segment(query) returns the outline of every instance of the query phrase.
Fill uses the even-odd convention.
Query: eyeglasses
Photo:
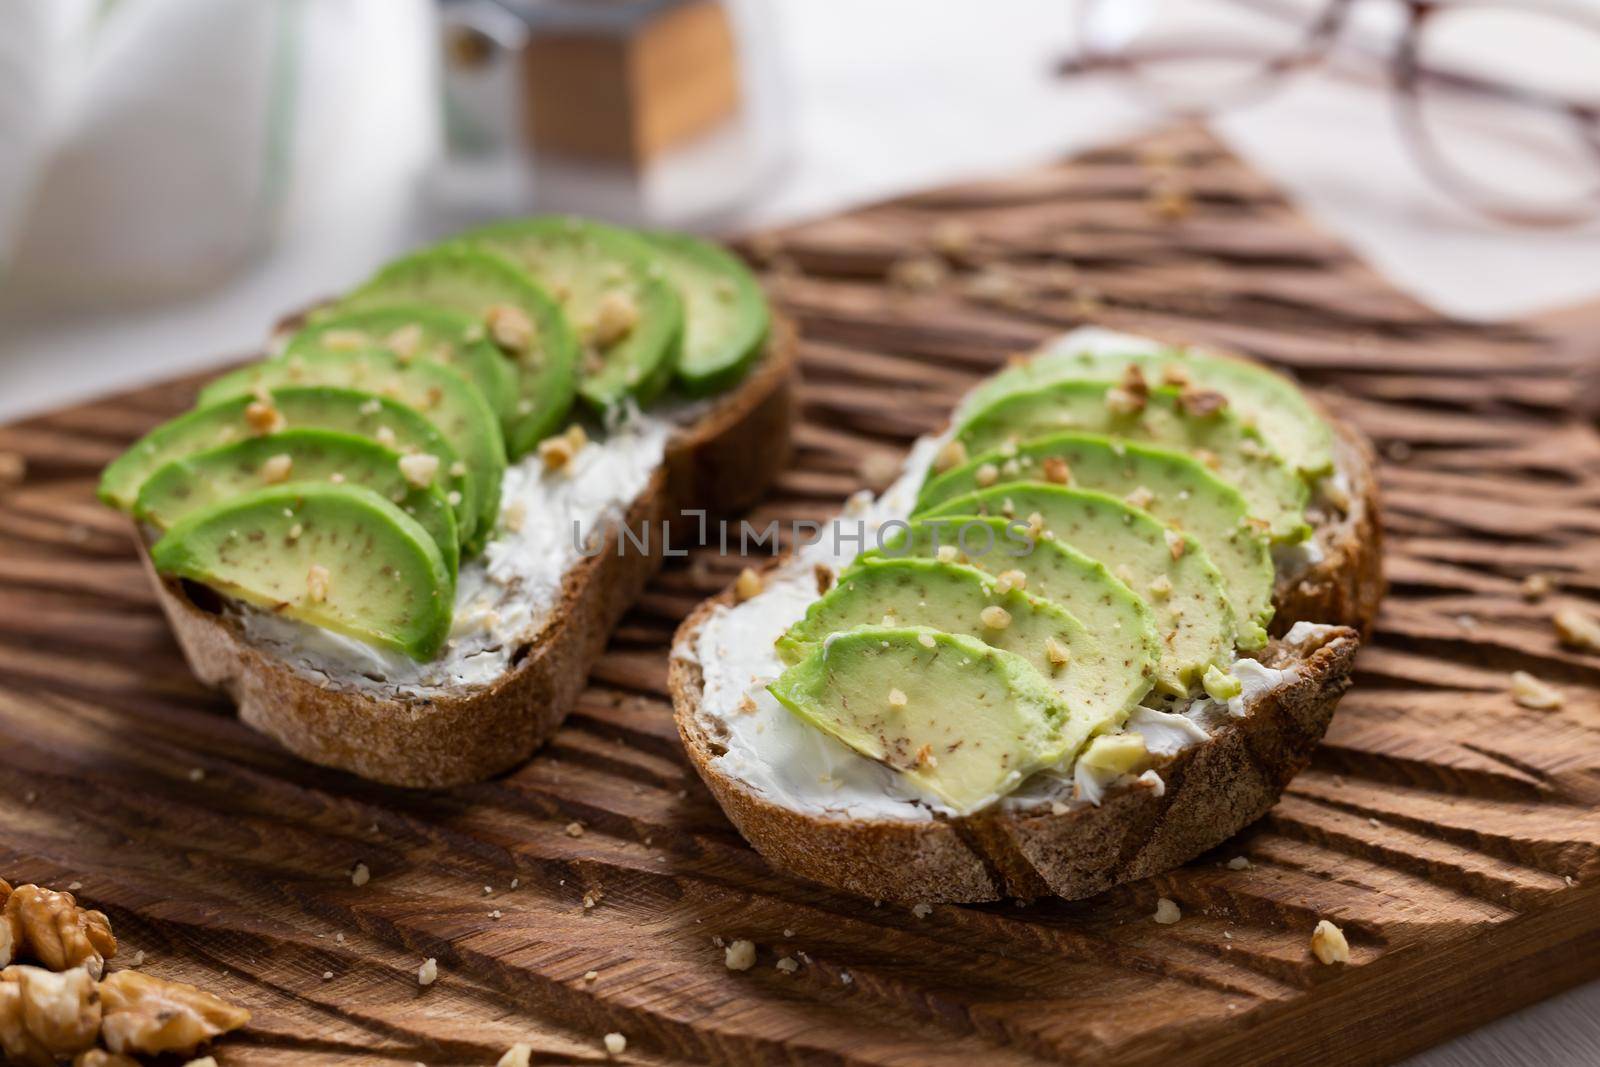
[[[1445,189],[1480,212],[1518,225],[1571,225],[1600,216],[1600,16],[1594,8],[1509,0],[1394,0],[1405,16],[1397,41],[1373,43],[1371,36],[1353,32],[1355,0],[1083,0],[1080,6],[1082,54],[1062,64],[1063,73],[1108,71],[1170,110],[1194,115],[1248,102],[1275,89],[1289,73],[1328,61],[1336,41],[1385,60],[1403,131],[1425,171]]]

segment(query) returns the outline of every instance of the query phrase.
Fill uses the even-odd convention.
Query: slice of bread
[[[487,686],[432,686],[415,693],[376,690],[355,677],[321,677],[297,668],[274,651],[253,642],[236,615],[223,610],[219,598],[204,587],[157,575],[144,559],[160,601],[190,665],[202,682],[224,689],[237,704],[242,719],[303,758],[392,785],[438,787],[483,779],[521,762],[553,733],[572,707],[614,627],[664,560],[661,537],[618,551],[619,532],[613,524],[600,553],[579,560],[564,576],[558,600],[537,632],[525,635],[505,670]],[[736,512],[757,500],[787,463],[795,405],[796,335],[791,323],[775,320],[763,355],[739,384],[700,407],[668,440],[663,461],[627,510],[628,528],[657,530],[684,509],[703,509],[712,515]]]
[[[1356,431],[1335,421],[1337,477],[1309,513],[1319,555],[1281,568],[1275,594],[1274,640],[1255,656],[1264,666],[1293,671],[1278,684],[1247,696],[1242,716],[1224,715],[1206,725],[1210,737],[1154,762],[1155,776],[1124,777],[1107,789],[1099,802],[999,804],[964,818],[854,817],[785,805],[728,772],[717,761],[726,751],[715,722],[700,713],[706,678],[696,651],[703,626],[735,601],[731,590],[699,606],[678,631],[669,678],[677,726],[693,764],[738,830],[777,869],[864,896],[908,902],[972,902],[1053,895],[1072,900],[1178,866],[1230,837],[1265,813],[1309,759],[1346,687],[1361,635],[1370,632],[1384,587],[1376,482],[1371,449]]]

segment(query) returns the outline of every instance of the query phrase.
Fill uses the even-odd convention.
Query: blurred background
[[[553,209],[716,232],[779,224],[907,190],[1043,161],[1202,109],[1236,148],[1402,286],[1441,309],[1477,319],[1530,314],[1600,293],[1600,229],[1585,219],[1600,197],[1600,0],[1443,5],[1417,43],[1414,4],[1401,0],[993,0],[980,4],[932,4],[917,0],[0,0],[0,418],[249,352],[277,315],[349,285],[397,251],[480,218]],[[1406,51],[1466,76],[1404,82]],[[1539,216],[1515,219],[1524,192]]]
[[[350,286],[397,252],[477,220],[536,211],[564,211],[718,233],[778,225],[907,191],[1036,164],[1197,113],[1314,217],[1416,297],[1451,314],[1482,320],[1538,314],[1600,295],[1600,0],[1417,3],[1407,0],[687,0],[0,0],[0,420],[253,352],[278,316]],[[1421,1057],[1427,1065],[1600,1063],[1600,987],[1589,986]]]

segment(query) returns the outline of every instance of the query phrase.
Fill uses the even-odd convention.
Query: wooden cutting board
[[[796,463],[755,519],[822,518],[943,418],[958,393],[1013,354],[1085,320],[1224,343],[1293,369],[1381,446],[1392,594],[1318,758],[1263,821],[1187,868],[1081,903],[934,908],[925,918],[775,876],[726,822],[681,755],[664,694],[667,643],[678,620],[740,565],[700,555],[663,573],[618,632],[574,715],[541,756],[501,780],[431,795],[383,788],[302,764],[246,729],[187,673],[140,573],[123,522],[93,500],[96,471],[138,433],[188,404],[196,382],[173,382],[54,413],[0,431],[0,448],[26,457],[27,479],[0,495],[0,876],[68,886],[111,915],[127,958],[142,951],[146,970],[220,990],[253,1009],[254,1024],[218,1050],[222,1064],[491,1064],[516,1040],[532,1042],[538,1062],[603,1061],[602,1034],[624,1033],[628,1060],[649,1063],[1023,1064],[1374,1063],[1392,1060],[1600,972],[1600,657],[1560,649],[1549,619],[1556,605],[1600,600],[1600,436],[1574,413],[1575,378],[1600,338],[1595,315],[1565,335],[1524,323],[1478,326],[1444,319],[1393,290],[1201,131],[1181,130],[1016,177],[911,197],[749,242],[804,334],[805,410]],[[1532,671],[1567,694],[1561,710],[1524,710],[1507,692],[1513,669]],[[1321,917],[1339,922],[1353,943],[1349,966],[1317,966],[1307,945]],[[760,948],[754,970],[728,972],[715,939],[751,938]],[[1524,578],[1549,573],[1559,590],[1541,603],[1520,595]],[[1178,925],[1150,921],[1158,895],[1181,904]],[[416,968],[436,956],[441,980],[419,989]],[[348,872],[360,860],[373,877],[357,889]]]

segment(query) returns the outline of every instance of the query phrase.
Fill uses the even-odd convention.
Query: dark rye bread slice
[[[1370,449],[1356,431],[1335,423],[1339,444],[1336,460],[1350,487],[1343,515],[1324,514],[1317,530],[1325,549],[1324,559],[1279,582],[1273,631],[1279,635],[1258,657],[1267,667],[1297,667],[1296,678],[1256,697],[1245,717],[1214,725],[1209,739],[1153,765],[1165,785],[1160,796],[1149,782],[1127,779],[1107,790],[1100,806],[1072,804],[1066,812],[986,810],[971,817],[922,821],[853,819],[798,812],[773,802],[711,764],[722,751],[698,716],[704,680],[698,661],[675,650],[693,646],[700,629],[718,606],[733,603],[731,590],[702,604],[679,628],[669,675],[675,720],[692,762],[735,827],[775,868],[870,898],[903,901],[965,903],[1053,895],[1073,900],[1181,865],[1232,836],[1270,810],[1289,781],[1308,763],[1348,682],[1361,634],[1370,631],[1383,588],[1377,491]],[[1289,645],[1282,636],[1297,621],[1330,624],[1303,645]]]
[[[487,687],[440,687],[418,696],[384,695],[358,685],[322,685],[246,639],[236,618],[220,612],[216,596],[201,587],[156,575],[143,555],[160,602],[191,667],[202,682],[225,690],[238,706],[241,718],[302,758],[393,785],[439,787],[484,779],[523,761],[558,728],[580,693],[613,628],[663,562],[661,538],[651,538],[649,550],[618,551],[614,526],[601,553],[580,560],[564,578],[560,603],[543,629],[515,651],[508,671]],[[663,463],[627,512],[627,526],[637,531],[644,522],[654,529],[681,510],[702,508],[712,514],[730,514],[755,503],[787,463],[795,411],[796,335],[792,323],[775,320],[764,355],[743,380],[670,438]]]

